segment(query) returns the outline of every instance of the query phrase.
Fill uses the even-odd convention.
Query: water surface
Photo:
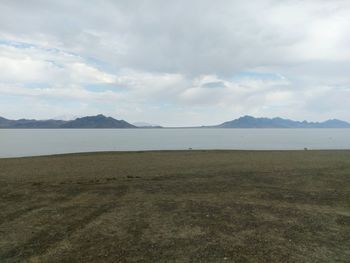
[[[193,149],[223,149],[258,150],[297,150],[306,148],[313,149],[350,149],[350,129],[217,129],[212,128],[208,129],[0,129],[0,157],[12,157],[44,155],[66,153],[104,151],[126,151],[149,150],[180,150],[192,148]]]

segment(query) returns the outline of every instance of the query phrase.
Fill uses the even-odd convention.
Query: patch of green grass
[[[0,262],[171,262],[350,262],[350,151],[165,151],[161,152],[134,152],[78,154],[28,158],[0,159]]]

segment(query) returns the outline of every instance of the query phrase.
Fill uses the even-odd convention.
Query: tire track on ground
[[[91,212],[84,216],[80,219],[72,221],[68,219],[67,226],[63,229],[58,229],[46,228],[33,237],[28,240],[23,244],[16,246],[11,249],[0,255],[2,262],[12,262],[18,260],[24,260],[28,259],[33,256],[38,255],[45,253],[48,249],[56,244],[61,241],[70,237],[74,233],[86,227],[90,223],[95,220],[103,214],[108,212],[111,209],[119,205],[115,203],[106,203],[104,204],[98,205],[98,207]],[[120,197],[127,193],[127,187],[117,187],[118,193],[114,192],[114,195]]]

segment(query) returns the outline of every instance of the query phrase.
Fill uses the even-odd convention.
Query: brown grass
[[[80,154],[10,159],[0,159],[0,262],[230,262],[350,262],[350,151],[293,151],[289,152],[239,151],[176,151],[172,152],[135,152]]]

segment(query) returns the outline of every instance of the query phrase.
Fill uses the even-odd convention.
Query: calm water
[[[146,150],[175,150],[192,148],[195,149],[233,149],[256,150],[291,150],[302,149],[306,147],[310,149],[350,149],[350,129],[101,129],[4,129],[0,130],[0,157],[9,157],[43,155],[51,154],[81,152],[102,151],[123,151]]]

